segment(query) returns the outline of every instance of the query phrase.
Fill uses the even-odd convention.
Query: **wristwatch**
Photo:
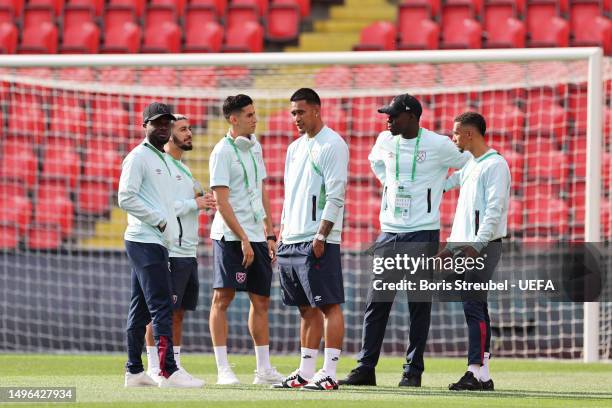
[[[314,239],[319,241],[326,242],[326,238],[323,234],[317,233],[314,238]]]
[[[166,221],[162,221],[161,223],[157,225],[158,230],[163,233],[164,232],[167,225],[167,223]]]

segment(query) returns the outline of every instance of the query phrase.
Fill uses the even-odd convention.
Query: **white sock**
[[[269,345],[265,345],[261,346],[255,346],[257,373],[261,373],[271,368],[270,359],[269,349]]]
[[[148,371],[159,371],[160,367],[159,359],[158,350],[156,346],[148,346],[147,345],[146,350],[148,365]]]
[[[341,353],[341,349],[329,348],[324,348],[324,362],[323,369],[331,378],[336,379],[336,369],[339,359]]]
[[[302,347],[301,350],[301,357],[299,371],[302,377],[309,379],[313,377],[315,372],[316,360],[318,353],[318,349],[313,349]]]
[[[468,371],[472,372],[475,378],[478,379],[479,377],[480,365],[478,364],[470,364],[468,367]]]
[[[484,354],[483,364],[480,368],[479,375],[479,380],[484,382],[488,381],[492,378],[490,376],[489,367],[490,353],[486,352]]]
[[[227,346],[219,346],[217,347],[213,347],[217,366],[218,369],[222,367],[228,367],[229,365],[227,354]]]
[[[179,369],[182,368],[180,362],[180,351],[181,347],[179,346],[173,346],[174,357],[176,364]]]

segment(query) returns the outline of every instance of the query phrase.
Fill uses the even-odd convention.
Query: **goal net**
[[[503,257],[523,257],[523,249],[533,243],[586,240],[588,231],[585,208],[594,202],[600,207],[595,217],[599,232],[595,241],[611,241],[612,233],[610,185],[612,178],[612,58],[603,59],[603,99],[588,104],[589,61],[585,52],[561,50],[557,59],[550,50],[531,50],[514,59],[510,50],[503,59],[498,51],[411,53],[283,54],[187,56],[128,56],[103,59],[95,57],[15,57],[0,65],[0,180],[0,351],[123,351],[125,323],[129,299],[130,272],[122,240],[127,215],[117,207],[116,192],[123,156],[143,139],[142,109],[152,101],[163,101],[191,120],[194,149],[184,156],[196,179],[208,186],[208,158],[213,146],[229,129],[220,109],[226,96],[245,92],[255,100],[258,138],[263,147],[275,225],[279,223],[283,200],[283,170],[287,145],[298,136],[289,114],[289,96],[299,87],[312,87],[322,96],[322,116],[326,124],[343,136],[351,150],[342,249],[346,302],[343,307],[346,320],[345,351],[352,353],[359,351],[366,294],[372,268],[364,267],[365,252],[379,232],[380,185],[371,172],[367,157],[379,132],[386,129],[385,117],[376,110],[397,94],[408,92],[417,96],[424,107],[421,126],[449,136],[455,115],[467,110],[481,111],[488,123],[488,142],[506,158],[512,172],[512,192],[508,225],[511,248]],[[496,356],[581,358],[585,349],[584,303],[555,303],[517,293],[509,297],[493,299],[489,307],[493,323],[493,352]],[[210,227],[212,214],[201,213],[199,220],[200,243],[199,252],[200,295],[198,309],[185,318],[183,345],[190,351],[212,351],[208,322],[212,288]],[[428,345],[428,355],[465,356],[468,336],[460,303],[435,303]],[[299,316],[296,309],[282,306],[278,276],[274,275],[270,316],[271,348],[287,353],[299,350]],[[398,295],[388,325],[383,349],[386,354],[403,354],[408,341],[409,316],[405,296]],[[247,296],[238,295],[229,309],[229,351],[249,353],[253,346],[245,323],[249,305]],[[612,358],[612,303],[597,303],[597,354],[604,359]],[[441,208],[441,241],[449,235],[458,193],[445,193]],[[587,145],[588,107],[600,111],[602,137],[597,146]],[[587,193],[587,149],[602,167],[592,180],[601,181],[599,200]]]

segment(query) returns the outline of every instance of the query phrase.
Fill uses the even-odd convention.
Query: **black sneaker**
[[[421,375],[409,373],[407,372],[403,372],[402,377],[398,385],[398,386],[403,387],[421,387]]]
[[[480,381],[482,388],[483,391],[494,391],[494,384],[492,379],[487,380],[489,381]]]
[[[285,389],[300,388],[308,384],[308,380],[302,377],[299,373],[299,369],[296,370],[279,383],[273,384],[271,388],[281,389]]]
[[[375,369],[369,369],[365,367],[357,367],[350,372],[344,379],[338,381],[338,385],[368,386],[376,386],[376,380]]]
[[[308,383],[302,387],[302,390],[307,391],[323,391],[338,390],[338,384],[332,377],[328,375],[321,368]]]
[[[459,381],[455,383],[450,384],[448,388],[451,390],[459,391],[462,390],[482,390],[482,384],[475,377],[471,371],[467,371]]]

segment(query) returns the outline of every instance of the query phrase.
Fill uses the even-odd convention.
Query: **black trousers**
[[[377,365],[383,343],[386,327],[393,303],[393,301],[377,301],[372,284],[369,286],[364,319],[362,337],[362,348],[358,356],[358,367],[364,367],[372,369]],[[410,315],[409,344],[406,353],[406,363],[403,370],[411,374],[420,375],[424,370],[424,356],[431,318],[432,302],[412,302],[408,300],[408,307]],[[434,256],[438,248],[439,238],[439,230],[426,230],[409,233],[381,233],[376,242],[379,245],[390,246],[394,243],[416,243],[409,246],[414,253],[409,255],[417,257],[422,255],[429,256]]]

